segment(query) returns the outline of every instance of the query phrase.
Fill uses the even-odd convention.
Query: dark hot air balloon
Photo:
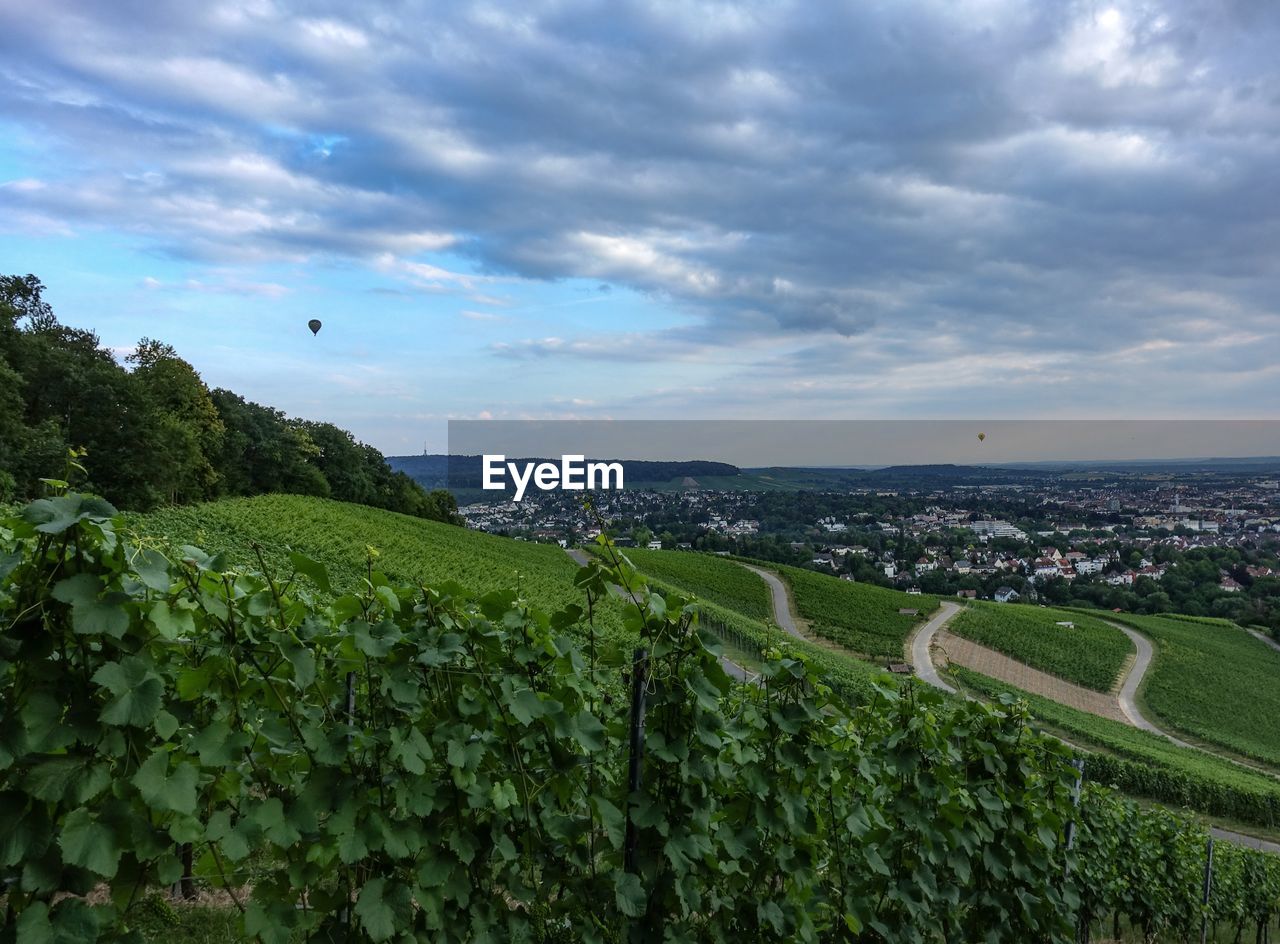
[[[308,326],[314,336],[318,333],[322,326],[322,322],[317,319],[312,319],[308,321]]]
[[[984,441],[986,437],[985,432],[980,432],[977,437],[980,442]]]

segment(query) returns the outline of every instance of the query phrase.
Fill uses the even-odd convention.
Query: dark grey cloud
[[[984,356],[1047,379],[1087,376],[1125,350],[1150,379],[1193,360],[1248,374],[1280,332],[1280,6],[1267,2],[925,2],[894,4],[532,2],[517,4],[350,4],[249,0],[204,4],[0,3],[0,114],[58,141],[60,160],[39,178],[0,185],[0,209],[22,226],[69,220],[125,229],[169,253],[214,262],[341,257],[367,261],[422,292],[458,281],[412,269],[440,248],[469,257],[489,277],[579,278],[638,289],[693,315],[696,327],[531,339],[494,347],[501,357],[659,360],[699,356],[718,345],[745,345],[756,376],[840,378],[825,389],[851,397],[923,350],[944,351],[968,383],[981,384]],[[777,337],[780,349],[763,357],[750,346]],[[1250,390],[1276,390],[1275,376],[1259,374]]]

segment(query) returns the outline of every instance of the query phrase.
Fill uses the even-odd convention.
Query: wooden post
[[[647,651],[642,648],[635,650],[633,659],[630,716],[629,759],[624,851],[624,868],[627,873],[637,872],[638,834],[633,818],[631,796],[641,788],[643,771],[644,728],[645,714],[645,692],[647,684]]]
[[[1207,851],[1203,885],[1203,900],[1202,925],[1200,939],[1201,944],[1206,944],[1208,938],[1209,906],[1212,887],[1213,853],[1214,845],[1212,835],[1207,838]]]
[[[1068,821],[1066,829],[1066,848],[1068,852],[1073,848],[1076,828],[1075,817],[1075,811],[1078,810],[1084,774],[1084,760],[1078,757],[1072,760],[1071,764],[1077,773],[1076,779],[1072,791],[1073,818]]]
[[[192,844],[188,843],[182,846],[181,853],[181,858],[183,866],[183,873],[180,883],[181,896],[186,900],[194,900],[197,896],[193,872],[193,861],[194,857]]]
[[[355,672],[348,672],[346,678],[346,704],[347,718],[349,726],[354,727],[355,697]],[[349,731],[348,738],[349,745],[354,737],[354,733]]]

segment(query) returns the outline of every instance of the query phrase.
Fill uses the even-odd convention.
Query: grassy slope
[[[698,596],[702,599],[736,611],[756,621],[767,622],[772,620],[772,605],[768,588],[760,577],[735,562],[716,556],[685,551],[654,551],[628,547],[623,552],[639,570],[651,577]]]
[[[356,590],[365,571],[367,545],[378,549],[376,567],[394,579],[434,584],[454,580],[469,590],[485,592],[518,586],[525,598],[547,613],[584,600],[572,586],[577,567],[560,547],[511,540],[365,506],[298,496],[271,495],[219,501],[132,516],[129,521],[140,533],[153,535],[172,547],[190,543],[212,553],[225,552],[243,565],[253,562],[252,543],[261,543],[270,566],[288,574],[287,548],[324,563],[337,590]],[[621,633],[620,601],[606,601],[601,608],[600,629],[612,633]]]
[[[1141,693],[1144,702],[1157,721],[1205,741],[1280,768],[1280,654],[1233,624],[1223,621],[1191,620],[1116,613],[1106,617],[1130,625],[1152,638],[1157,652]]]
[[[938,607],[938,598],[927,595],[914,595],[869,584],[841,580],[837,577],[779,564],[761,563],[779,574],[791,589],[794,602],[800,616],[808,622],[812,631],[851,650],[871,657],[898,660],[902,659],[905,640],[914,627]],[[901,615],[898,609],[918,609],[919,616]]]
[[[1021,605],[974,602],[953,620],[947,629],[955,634],[1001,652],[1021,662],[1088,688],[1105,692],[1112,688],[1134,647],[1120,631],[1095,618],[1075,612]],[[1057,626],[1058,621],[1074,622],[1073,628]]]

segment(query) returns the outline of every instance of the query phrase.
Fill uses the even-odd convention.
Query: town
[[[604,530],[617,545],[707,552],[787,563],[913,592],[995,600],[1095,606],[1141,612],[1179,611],[1273,624],[1280,616],[1280,480],[1270,475],[1207,475],[1188,472],[1153,476],[1114,474],[1032,476],[1015,484],[920,483],[911,487],[833,491],[636,490],[593,494],[588,508],[579,494],[539,493],[518,504],[508,501],[469,504],[460,509],[470,527],[525,539],[571,546],[595,540]]]

